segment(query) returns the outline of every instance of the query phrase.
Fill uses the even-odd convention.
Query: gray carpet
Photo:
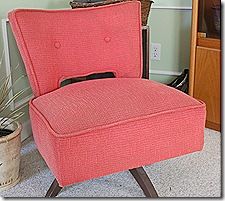
[[[144,167],[152,181],[160,197],[221,197],[221,133],[207,129],[205,131],[205,145],[203,151],[173,159],[168,160]],[[43,197],[54,178],[38,152],[32,138],[30,138],[23,143],[22,151],[21,172],[21,181],[14,187],[9,190],[0,193],[0,196],[7,197]],[[143,193],[129,172],[126,171],[91,180],[64,188],[58,197],[144,197]]]

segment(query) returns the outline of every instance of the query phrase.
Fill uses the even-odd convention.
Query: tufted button
[[[54,44],[55,48],[59,49],[61,46],[60,42],[55,42]]]
[[[107,43],[111,41],[111,38],[110,37],[105,37],[104,39],[106,43],[107,41]]]

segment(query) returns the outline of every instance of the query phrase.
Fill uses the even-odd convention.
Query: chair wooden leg
[[[144,167],[141,167],[132,169],[129,170],[130,172],[133,176],[139,185],[142,189],[146,197],[148,197],[157,198],[158,196],[158,195],[154,187],[147,174],[143,168]]]
[[[62,187],[60,187],[57,180],[55,179],[51,185],[45,196],[46,197],[56,197],[60,191],[61,191]]]
[[[148,176],[142,166],[138,168],[131,169],[129,170],[139,185],[142,189],[144,193],[146,196],[147,197],[157,198],[158,196],[158,195],[155,189]],[[60,187],[57,180],[55,179],[51,185],[45,196],[46,197],[56,197],[60,191],[61,191],[62,187]]]

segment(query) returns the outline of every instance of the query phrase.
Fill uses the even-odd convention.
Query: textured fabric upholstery
[[[70,133],[77,134],[82,134],[92,130],[96,130],[96,127],[108,126],[122,121],[126,122],[128,120],[138,120],[138,118],[146,118],[150,115],[155,115],[155,114],[174,111],[191,107],[202,106],[198,101],[172,88],[165,87],[161,84],[151,81],[135,78],[119,78],[115,79],[111,79],[95,80],[72,84],[49,93],[34,99],[32,103],[36,108],[47,120],[51,128],[60,135],[66,135]]]
[[[36,143],[40,151],[59,182],[63,186],[127,169],[149,164],[163,160],[196,151],[201,150],[203,146],[205,114],[205,104],[194,99],[185,94],[174,89],[155,82],[136,78],[114,78],[109,79],[93,80],[69,85],[37,98],[30,102],[30,112],[32,121],[35,122],[32,126]]]
[[[19,41],[18,46],[22,55],[34,94],[38,96],[59,88],[61,80],[71,77],[77,77],[87,75],[92,73],[109,72],[113,72],[118,77],[141,77],[142,73],[141,23],[140,16],[140,2],[127,2],[94,8],[87,8],[71,10],[34,10],[30,9],[26,10],[15,10],[9,13],[9,20],[17,41]]]
[[[48,11],[44,10],[14,10],[9,15],[10,23],[25,64],[28,75],[35,97],[30,103],[30,114],[34,139],[40,152],[59,183],[62,187],[78,182],[125,170],[130,169],[201,150],[204,143],[204,129],[206,112],[205,104],[190,97],[183,93],[159,83],[141,79],[142,68],[140,3],[136,1],[109,5],[101,7],[84,9]],[[59,82],[66,78],[82,76],[88,74],[99,72],[115,72],[116,78],[85,81],[68,85],[59,89]]]

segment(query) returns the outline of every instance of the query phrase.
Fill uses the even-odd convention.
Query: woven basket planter
[[[18,183],[20,179],[19,168],[20,170],[20,160],[21,140],[21,135],[22,125],[17,122],[10,127],[10,130],[14,130],[15,131],[6,136],[0,137],[0,191],[2,191],[8,189],[12,187]]]
[[[142,25],[145,26],[147,25],[148,20],[148,16],[149,16],[152,3],[154,3],[153,1],[147,0],[139,0],[141,3],[141,9],[142,21]]]
[[[128,1],[130,0],[109,0],[101,1],[103,0],[98,1],[94,1],[86,0],[88,1],[78,0],[72,0],[71,2],[70,0],[70,5],[73,9],[78,8],[94,7],[106,5],[111,4],[122,2]],[[148,18],[151,6],[153,2],[154,1],[148,0],[138,0],[141,2],[141,6],[142,24],[143,26],[147,25]]]

